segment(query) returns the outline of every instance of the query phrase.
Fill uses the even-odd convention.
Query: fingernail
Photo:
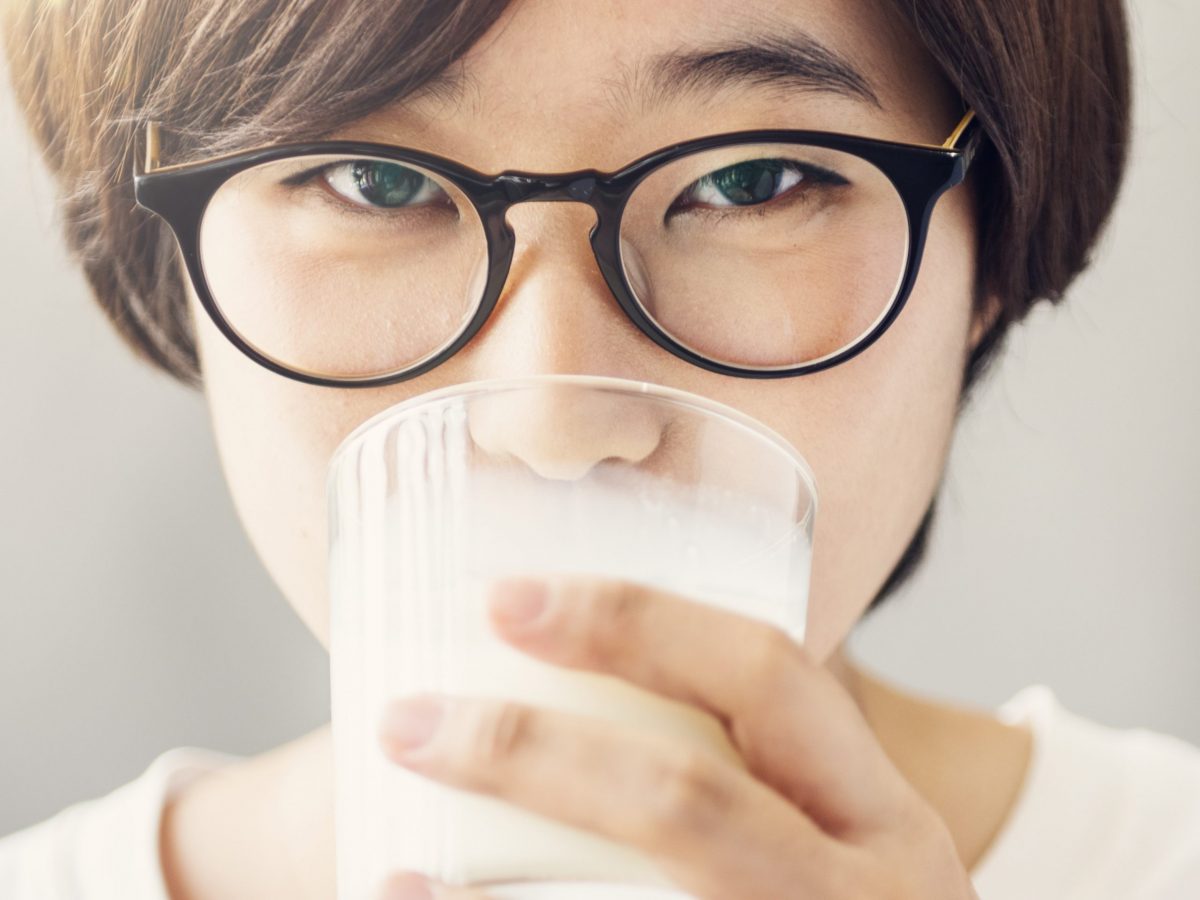
[[[381,727],[382,736],[393,748],[405,752],[409,752],[427,744],[435,733],[444,715],[445,703],[443,699],[435,696],[422,695],[400,699],[390,704],[385,711]]]
[[[533,624],[549,606],[549,586],[542,580],[530,578],[506,578],[493,583],[491,598],[492,606],[497,618],[507,625],[518,625],[527,626]]]
[[[433,900],[434,895],[425,878],[416,874],[406,873],[390,878],[376,896],[376,900]]]

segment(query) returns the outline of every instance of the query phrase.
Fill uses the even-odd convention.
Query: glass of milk
[[[707,713],[611,676],[554,666],[521,653],[493,633],[484,608],[490,581],[513,574],[588,574],[636,581],[771,623],[803,642],[816,496],[812,473],[799,452],[776,432],[735,409],[696,395],[646,382],[594,376],[546,375],[465,383],[416,396],[369,419],[344,440],[329,468],[332,721],[335,769],[335,827],[339,900],[370,900],[389,873],[410,869],[454,885],[476,885],[505,900],[686,900],[649,859],[632,848],[494,798],[446,786],[390,762],[376,738],[382,709],[393,697],[423,691],[504,698],[593,716],[707,748],[736,765],[744,765],[720,723]]]

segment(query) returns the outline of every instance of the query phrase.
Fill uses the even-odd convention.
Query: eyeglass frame
[[[493,312],[506,284],[515,248],[515,234],[505,219],[508,209],[521,202],[582,202],[594,209],[597,221],[588,234],[593,253],[607,286],[628,318],[660,347],[695,365],[720,374],[751,378],[794,377],[827,369],[853,358],[879,339],[903,309],[917,277],[933,209],[941,195],[963,181],[985,133],[971,108],[941,145],[897,142],[836,132],[805,130],[746,130],[710,135],[673,144],[644,155],[611,173],[588,168],[559,174],[508,170],[491,177],[441,155],[390,144],[341,140],[281,144],[249,149],[204,160],[168,165],[159,164],[160,124],[145,123],[145,156],[134,153],[133,178],[136,203],[164,220],[176,238],[197,297],[223,335],[254,362],[282,376],[313,385],[344,388],[380,387],[412,379],[446,362],[476,335]],[[660,167],[698,152],[737,144],[800,143],[852,154],[874,165],[891,181],[903,203],[909,228],[908,253],[899,287],[885,312],[867,332],[839,351],[800,365],[767,369],[732,366],[699,354],[674,338],[645,313],[625,275],[620,252],[620,228],[626,204],[639,184]],[[392,374],[357,377],[330,377],[284,365],[250,345],[227,320],[212,296],[200,257],[200,228],[209,203],[223,184],[247,169],[281,159],[338,154],[367,156],[422,168],[449,181],[472,203],[482,224],[487,243],[488,275],[473,316],[459,334],[438,352]]]

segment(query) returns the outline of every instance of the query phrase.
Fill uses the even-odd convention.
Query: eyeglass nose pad
[[[653,308],[653,300],[650,290],[650,283],[643,258],[635,246],[622,237],[621,242],[621,257],[624,276],[636,300],[647,312],[651,312]]]

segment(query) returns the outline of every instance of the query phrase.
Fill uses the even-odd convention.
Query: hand
[[[773,626],[634,583],[590,578],[560,578],[548,592],[539,581],[512,578],[494,585],[489,609],[493,626],[513,647],[549,663],[608,674],[707,711],[720,721],[747,765],[744,770],[703,749],[573,714],[510,702],[424,694],[397,701],[394,706],[435,713],[431,737],[406,749],[400,731],[382,731],[381,742],[392,761],[450,785],[495,796],[641,850],[681,889],[701,900],[978,900],[945,824],[891,763],[852,698],[830,671],[811,660],[804,647]],[[416,873],[400,873],[390,881],[387,897],[487,898],[482,891],[429,884]]]

